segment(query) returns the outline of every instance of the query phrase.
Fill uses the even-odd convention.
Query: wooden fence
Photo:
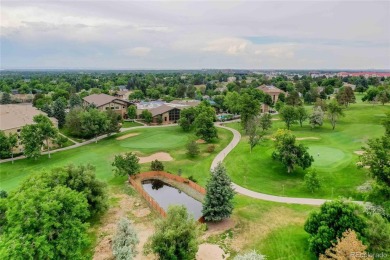
[[[144,172],[136,175],[130,176],[129,181],[133,186],[143,197],[149,204],[153,208],[158,212],[164,217],[166,217],[166,213],[164,209],[145,191],[140,183],[144,180],[148,179],[152,179],[156,177],[163,177],[169,179],[186,184],[193,189],[204,195],[206,194],[206,190],[198,184],[180,176],[167,173],[168,172],[156,171],[152,171],[148,172]],[[136,181],[139,179],[141,181]]]

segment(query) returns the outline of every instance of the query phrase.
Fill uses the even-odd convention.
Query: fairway
[[[20,182],[27,176],[35,172],[39,172],[48,170],[70,164],[80,165],[81,164],[91,164],[96,167],[96,176],[100,179],[108,183],[116,180],[113,171],[112,163],[115,155],[127,152],[136,152],[141,156],[147,156],[159,152],[167,152],[173,157],[174,161],[170,162],[164,162],[165,170],[175,173],[181,172],[184,177],[193,176],[198,179],[200,184],[204,185],[209,175],[209,167],[214,156],[230,142],[232,135],[230,131],[223,129],[218,129],[219,139],[213,144],[217,147],[213,153],[204,152],[209,144],[203,144],[199,145],[202,154],[195,158],[189,158],[186,154],[186,150],[185,146],[188,140],[193,137],[193,133],[184,132],[180,127],[174,126],[169,127],[154,127],[130,130],[119,134],[113,135],[98,142],[72,149],[52,154],[52,158],[48,159],[47,155],[43,155],[39,159],[35,160],[28,159],[16,160],[13,165],[11,162],[0,164],[0,189],[8,191],[15,189]],[[139,133],[139,135],[121,140],[116,140],[118,137],[130,134],[131,133]],[[150,169],[150,164],[146,163],[141,166],[141,171],[146,171]]]

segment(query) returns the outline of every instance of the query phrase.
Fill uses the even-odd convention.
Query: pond
[[[178,189],[160,180],[154,179],[142,181],[142,185],[145,191],[167,212],[169,205],[182,205],[186,207],[188,212],[193,215],[194,219],[197,220],[202,216],[202,203],[196,200],[190,196]]]

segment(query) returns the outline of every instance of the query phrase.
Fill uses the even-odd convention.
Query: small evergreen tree
[[[117,225],[117,230],[113,238],[113,242],[112,246],[113,254],[117,260],[130,260],[134,258],[138,253],[136,247],[139,241],[137,234],[135,230],[131,225],[130,221],[126,218],[121,218]]]
[[[58,127],[61,128],[65,125],[66,112],[65,111],[67,103],[66,99],[62,97],[59,97],[61,98],[56,99],[53,105],[53,115],[58,121]]]
[[[321,185],[321,180],[318,175],[316,171],[316,170],[312,169],[314,170],[308,172],[304,177],[304,181],[306,188],[312,192],[313,193],[317,190],[321,188],[322,184]]]
[[[199,149],[199,145],[195,142],[197,141],[191,140],[193,141],[188,142],[187,147],[187,153],[190,157],[194,157],[198,155],[199,155],[200,151]]]
[[[137,118],[137,107],[134,105],[130,105],[132,106],[129,106],[127,110],[127,114],[129,119],[133,120]]]
[[[206,189],[206,195],[204,200],[202,212],[204,217],[206,221],[220,221],[227,218],[231,215],[233,209],[233,205],[232,200],[234,196],[234,192],[231,181],[228,175],[227,175],[225,167],[220,163],[212,170],[211,177],[207,184]]]
[[[162,162],[156,159],[157,160],[152,161],[151,164],[151,168],[149,168],[153,171],[164,171],[164,166]]]

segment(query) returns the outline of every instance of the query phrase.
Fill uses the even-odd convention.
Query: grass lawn
[[[95,143],[73,149],[52,154],[52,158],[48,160],[47,156],[41,156],[38,160],[24,159],[15,161],[15,164],[7,163],[1,164],[0,169],[0,189],[9,191],[17,187],[18,183],[29,174],[69,164],[93,164],[96,168],[96,174],[99,179],[108,182],[115,180],[112,170],[111,164],[115,155],[126,152],[135,151],[143,155],[148,155],[158,152],[168,152],[175,160],[171,162],[165,162],[166,170],[176,174],[181,168],[184,177],[192,175],[198,180],[201,185],[205,185],[209,172],[209,168],[216,153],[222,149],[230,142],[232,135],[229,131],[222,129],[218,129],[220,139],[215,142],[216,149],[212,154],[204,152],[208,144],[201,144],[200,148],[202,152],[197,158],[192,159],[187,157],[185,146],[189,138],[192,138],[191,133],[185,133],[178,127],[172,127],[162,128],[158,128],[152,128],[136,129],[115,135]],[[117,137],[129,133],[139,133],[139,135],[121,140],[116,140]],[[148,170],[151,164],[147,163],[142,165],[142,170]]]
[[[296,138],[314,137],[319,139],[297,141],[309,147],[309,153],[315,158],[311,168],[316,168],[323,181],[324,187],[319,191],[313,194],[306,189],[303,184],[304,171],[299,168],[289,175],[284,166],[270,157],[274,149],[272,140],[266,139],[249,154],[248,138],[244,136],[238,146],[230,153],[225,161],[228,171],[234,182],[252,190],[275,195],[295,197],[334,198],[340,196],[360,198],[356,193],[356,187],[362,184],[370,178],[365,170],[356,168],[358,156],[355,152],[361,149],[369,138],[379,137],[384,134],[384,129],[380,123],[386,111],[390,111],[390,105],[373,105],[360,102],[361,96],[357,95],[358,102],[345,110],[346,116],[340,119],[336,125],[336,129],[332,130],[329,122],[326,118],[324,125],[320,128],[312,129],[306,120],[302,128],[298,125],[294,125],[291,129]],[[275,120],[269,134],[271,134],[280,128],[285,128],[284,122],[280,120]],[[237,123],[225,124],[241,131],[241,126]]]
[[[143,125],[137,122],[129,121],[125,121],[122,123],[122,127],[124,128],[128,128],[137,126],[141,126]]]

